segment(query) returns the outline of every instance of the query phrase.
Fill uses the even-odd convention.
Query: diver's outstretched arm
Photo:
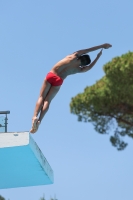
[[[78,56],[91,52],[102,48],[107,49],[113,46],[107,43],[104,44],[96,46],[86,49],[84,49],[76,51],[76,52],[78,55]]]

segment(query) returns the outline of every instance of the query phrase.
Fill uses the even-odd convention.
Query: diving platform
[[[0,189],[14,188],[23,187],[35,186],[51,184],[54,182],[53,173],[53,171],[50,166],[48,162],[41,151],[29,132],[6,132],[8,133],[3,132],[5,133],[0,133]]]

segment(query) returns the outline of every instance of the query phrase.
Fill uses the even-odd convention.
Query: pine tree
[[[42,198],[39,199],[42,200],[46,200],[44,194]]]
[[[0,200],[5,200],[5,198],[0,195]]]
[[[39,199],[41,200],[46,200],[45,197],[45,195],[42,195],[44,196]],[[50,200],[57,200],[56,197],[56,195],[54,198],[50,197]],[[1,200],[1,199],[0,198],[0,200]]]
[[[95,130],[101,134],[105,134],[109,133],[113,126],[115,127],[114,131],[114,135],[109,138],[113,146],[120,150],[124,149],[128,144],[122,141],[121,137],[126,135],[133,138],[133,52],[129,52],[119,57],[116,57],[106,64],[105,64],[103,68],[106,75],[98,81],[93,85],[85,88],[84,92],[72,98],[70,105],[71,113],[76,114],[79,121],[91,122],[94,126]]]

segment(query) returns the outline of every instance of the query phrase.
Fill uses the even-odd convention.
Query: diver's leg
[[[49,108],[49,104],[50,106],[51,101],[55,96],[58,92],[60,88],[60,86],[52,86],[49,91],[44,101],[43,106],[41,110],[40,115],[37,122],[37,127],[30,131],[31,133],[35,133],[37,131],[40,124],[44,116],[48,110]]]
[[[35,128],[36,128],[36,124],[38,120],[38,118],[37,117],[43,106],[44,100],[49,91],[51,87],[51,85],[45,78],[40,92],[40,94],[36,104],[34,114],[32,120],[32,127]]]

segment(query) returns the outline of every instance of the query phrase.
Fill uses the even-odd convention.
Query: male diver
[[[112,47],[112,45],[111,45],[107,43],[87,49],[79,50],[67,56],[55,64],[48,74],[46,76],[43,83],[38,100],[36,104],[34,114],[32,120],[32,127],[30,131],[30,133],[34,133],[37,131],[40,124],[44,116],[48,110],[52,99],[53,99],[58,92],[65,78],[69,75],[75,74],[78,73],[86,72],[92,68],[96,63],[102,54],[102,50],[105,49]],[[86,54],[93,51],[100,49],[101,49],[99,53],[97,55],[93,62],[91,62],[90,56]],[[39,113],[39,118],[38,116]]]

